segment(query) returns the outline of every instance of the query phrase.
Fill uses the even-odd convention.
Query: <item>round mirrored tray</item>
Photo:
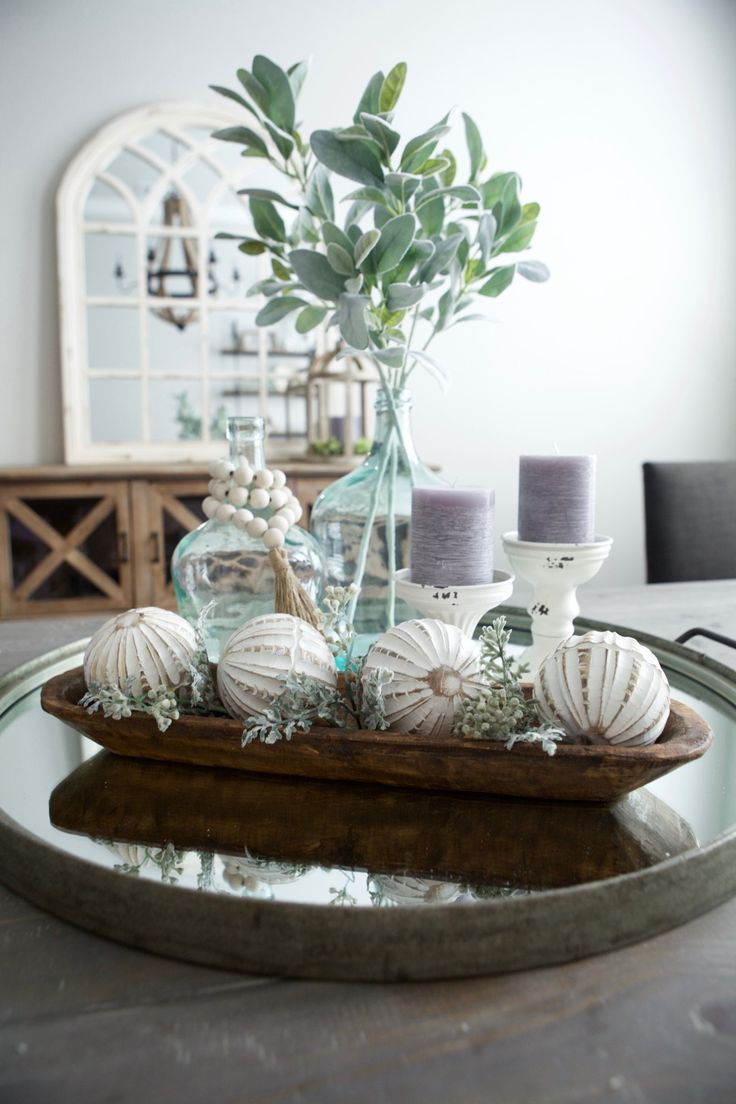
[[[736,893],[736,672],[677,644],[619,628],[656,650],[679,700],[696,709],[714,729],[714,743],[704,757],[610,805],[535,801],[251,775],[242,772],[123,758],[103,750],[40,709],[40,688],[47,679],[80,663],[85,641],[70,645],[19,668],[0,681],[0,876],[11,888],[53,913],[90,930],[150,951],[256,973],[308,977],[385,980],[468,976],[554,963],[613,949],[682,923]],[[517,647],[528,642],[523,613],[506,610]],[[579,621],[580,629],[604,626]]]

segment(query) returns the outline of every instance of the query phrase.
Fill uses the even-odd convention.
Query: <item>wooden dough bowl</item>
[[[252,773],[479,793],[550,800],[610,802],[703,755],[713,741],[710,727],[697,713],[682,703],[674,702],[662,737],[649,747],[622,748],[558,744],[555,756],[550,756],[538,745],[517,745],[510,751],[501,743],[455,738],[439,741],[387,731],[346,730],[321,727],[270,746],[257,742],[241,747],[242,723],[232,718],[183,716],[162,734],[152,718],[141,714],[123,720],[105,719],[100,713],[90,715],[78,703],[86,690],[81,666],[49,680],[43,687],[41,702],[43,709],[107,749],[119,755],[241,770]]]

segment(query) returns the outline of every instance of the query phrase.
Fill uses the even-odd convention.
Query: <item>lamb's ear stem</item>
[[[404,458],[410,473],[410,477],[413,483],[413,472],[409,463],[408,454],[403,436],[403,432],[401,424],[398,417],[398,413],[395,401],[395,393],[397,388],[390,383],[385,373],[384,367],[377,359],[374,363],[377,369],[381,381],[382,391],[386,398],[391,418],[393,428],[396,433],[399,445],[404,455]]]
[[[396,544],[395,521],[395,490],[397,471],[397,457],[398,445],[396,441],[392,439],[390,446],[391,455],[388,477],[386,536],[388,557],[387,615],[387,627],[392,628],[395,624],[396,578]]]
[[[392,424],[388,434],[375,481],[368,514],[361,539],[355,577],[353,582],[360,589],[364,577],[370,540],[377,512],[380,493],[386,473],[389,459],[390,445],[395,431]],[[348,612],[348,621],[353,625],[358,597],[357,592],[350,604]]]

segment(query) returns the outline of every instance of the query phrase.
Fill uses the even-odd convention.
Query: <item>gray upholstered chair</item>
[[[643,464],[647,569],[649,583],[736,578],[736,462],[685,462],[647,463]]]

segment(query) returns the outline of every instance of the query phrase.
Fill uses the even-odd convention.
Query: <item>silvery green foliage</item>
[[[226,712],[218,696],[215,681],[212,674],[201,630],[197,628],[198,651],[188,673],[187,686],[178,692],[180,700],[182,712],[196,714],[225,714]]]
[[[165,732],[182,713],[199,714],[226,713],[218,697],[202,637],[198,631],[199,648],[193,663],[184,676],[185,685],[173,692],[162,687],[137,696],[132,689],[133,679],[128,679],[123,688],[92,683],[79,702],[91,715],[101,709],[105,717],[117,720],[130,717],[134,711],[154,717],[160,732]]]
[[[173,843],[169,843],[163,848],[156,848],[137,845],[130,845],[118,843],[111,841],[102,841],[110,850],[124,857],[128,860],[117,864],[112,868],[117,872],[135,876],[139,875],[142,868],[150,864],[158,867],[162,881],[167,884],[175,884],[178,878],[182,873],[185,852],[177,849]]]
[[[253,59],[252,70],[238,69],[239,90],[210,86],[244,110],[244,124],[216,132],[216,137],[241,145],[243,157],[264,159],[288,182],[287,196],[267,188],[246,187],[253,229],[249,235],[219,235],[237,238],[244,254],[268,254],[272,273],[250,290],[267,298],[255,321],[267,326],[293,314],[297,331],[304,334],[324,321],[337,327],[347,350],[372,354],[386,382],[400,387],[417,364],[442,380],[443,372],[423,351],[435,335],[457,324],[479,317],[469,311],[477,297],[496,298],[519,276],[540,283],[550,276],[544,263],[527,258],[541,208],[535,203],[521,203],[521,180],[517,172],[487,172],[487,157],[478,127],[469,115],[463,114],[466,172],[460,180],[457,157],[445,144],[450,131],[449,114],[406,141],[395,128],[394,112],[405,82],[407,65],[399,62],[386,76],[380,71],[371,78],[348,126],[303,133],[297,119],[298,98],[307,72],[305,62],[284,70],[261,54]],[[343,216],[334,202],[332,175],[359,185],[344,200]]]
[[[366,728],[372,730],[382,730],[387,728],[383,698],[383,688],[392,677],[390,672],[380,669],[373,671],[364,683],[361,679],[362,665],[353,665],[346,673],[343,691],[303,675],[290,675],[286,681],[283,691],[268,708],[246,720],[241,743],[243,747],[257,740],[266,744],[273,744],[283,739],[290,740],[296,732],[309,732],[317,722],[340,728]]]
[[[200,863],[200,869],[197,875],[197,889],[203,891],[208,891],[212,889],[214,885],[214,854],[210,852],[199,851],[198,855]]]
[[[323,608],[321,630],[335,659],[343,656],[348,661],[354,641],[354,629],[349,616],[350,606],[357,594],[359,588],[352,584],[348,587],[326,586],[322,603]]]
[[[463,701],[455,727],[455,735],[466,737],[504,741],[509,751],[518,742],[540,743],[547,754],[554,755],[556,745],[564,734],[541,720],[534,702],[524,697],[521,681],[528,668],[509,655],[507,648],[512,633],[506,629],[505,617],[498,617],[482,631],[480,639],[480,674],[482,686],[478,694]]]
[[[362,727],[372,731],[385,731],[389,726],[385,713],[384,687],[390,683],[393,677],[392,672],[384,668],[377,668],[370,671],[366,678],[356,675],[356,680],[360,695],[360,714]]]
[[[350,890],[355,887],[355,880],[356,876],[354,870],[343,869],[338,871],[344,875],[344,883],[342,887],[329,886],[329,893],[332,895],[328,904],[335,906],[343,906],[354,907],[358,905],[358,900]]]
[[[347,702],[338,691],[317,680],[298,674],[289,676],[281,693],[268,708],[246,720],[241,743],[243,747],[257,740],[266,744],[273,744],[283,739],[290,740],[296,732],[308,732],[319,721],[341,728],[354,727],[354,719]]]
[[[175,695],[164,687],[139,695],[134,694],[132,690],[132,680],[128,680],[125,690],[117,687],[92,683],[79,702],[91,715],[101,709],[105,717],[117,720],[130,717],[133,712],[141,712],[152,716],[156,721],[159,731],[165,732],[180,715],[178,702]]]

